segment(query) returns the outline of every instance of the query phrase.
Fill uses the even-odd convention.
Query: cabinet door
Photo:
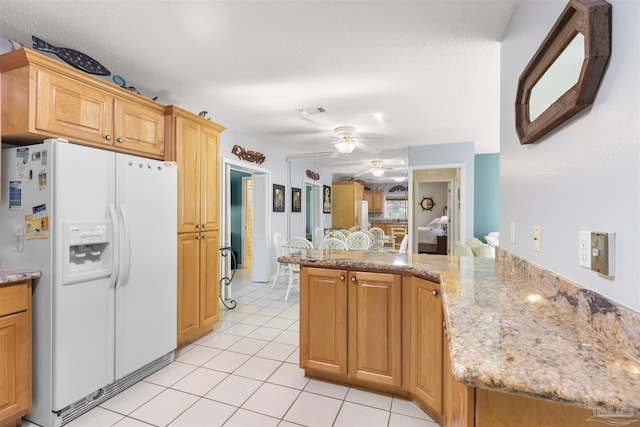
[[[31,411],[31,328],[30,324],[31,314],[30,310],[6,316],[0,318],[0,368],[0,417],[0,425],[5,425],[5,422],[17,419]]]
[[[368,212],[374,212],[374,199],[373,194],[374,192],[370,190],[364,190],[363,195],[363,200],[367,201],[368,203]]]
[[[201,203],[200,201],[201,216],[200,221],[203,231],[210,230],[216,230],[220,228],[219,219],[219,204],[220,200],[219,183],[219,132],[202,125],[201,129],[200,142],[201,146],[200,151],[201,160],[200,175],[201,183],[200,191]]]
[[[175,147],[176,153],[175,160],[178,165],[178,232],[195,232],[200,230],[200,213],[201,209],[200,200],[200,146],[199,125],[176,115],[174,124],[175,128]]]
[[[165,147],[165,116],[163,111],[158,111],[125,100],[117,99],[114,102],[114,126],[112,138],[112,145],[119,149],[125,150],[130,153],[153,157],[160,159],[164,159]]]
[[[178,294],[177,299],[178,307],[177,312],[178,316],[177,323],[178,336],[177,340],[179,345],[191,334],[195,333],[199,327],[199,299],[200,277],[200,237],[198,233],[178,234]]]
[[[300,284],[300,366],[335,374],[347,375],[347,270],[308,268],[303,267],[301,271]]]
[[[401,315],[401,275],[381,273],[351,272],[349,280],[349,375],[354,378],[365,380],[387,385],[400,386],[402,382]]]
[[[381,190],[377,190],[373,191],[373,209],[370,209],[370,211],[378,212],[382,212],[383,210],[383,191]]]
[[[111,131],[113,125],[112,96],[98,89],[65,77],[40,70],[36,74],[37,83],[36,106],[36,129],[46,134],[63,136],[68,139],[92,142],[108,146],[112,144],[106,137],[112,138]]]
[[[430,415],[437,420],[441,420],[444,412],[443,403],[443,383],[442,379],[443,365],[443,324],[442,303],[438,284],[420,278],[412,277],[411,282],[411,347],[411,374],[410,392],[428,408]]]
[[[219,300],[220,290],[220,279],[219,270],[220,256],[219,231],[209,231],[211,232],[202,233],[200,243],[200,293],[199,297],[200,315],[200,328],[207,327],[218,321],[220,316],[220,304]]]

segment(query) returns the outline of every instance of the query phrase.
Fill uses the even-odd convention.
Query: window
[[[407,219],[407,197],[405,196],[403,197],[387,197],[385,200],[385,218],[392,219]]]

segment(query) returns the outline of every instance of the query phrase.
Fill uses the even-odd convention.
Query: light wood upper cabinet
[[[332,182],[332,227],[336,229],[342,228],[347,229],[360,224],[359,202],[363,200],[364,194],[364,188],[362,184],[354,181],[348,182]]]
[[[173,159],[178,165],[178,232],[193,232],[219,229],[220,184],[219,179],[220,170],[219,135],[223,127],[173,106],[169,110],[172,132]]]
[[[31,280],[0,285],[0,368],[0,421],[0,425],[16,425],[16,421],[31,411],[32,405],[32,325],[31,294]]]
[[[2,134],[5,141],[20,143],[39,142],[48,137],[63,138],[73,142],[158,159],[165,159],[165,107],[149,99],[72,68],[33,51],[22,49],[0,56],[0,68],[2,83],[3,105],[11,107],[2,109]]]
[[[364,200],[368,201],[368,211],[371,212],[377,212],[375,213],[383,212],[384,208],[383,198],[384,192],[381,190],[364,190],[364,196],[363,194]]]

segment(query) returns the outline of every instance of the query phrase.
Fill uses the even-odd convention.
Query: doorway
[[[269,281],[270,270],[268,261],[270,252],[269,237],[270,225],[268,208],[271,194],[268,190],[270,181],[270,171],[229,159],[223,158],[223,174],[222,178],[221,241],[221,246],[231,246],[236,258],[236,267],[240,267],[251,271],[252,281],[265,283]],[[222,259],[221,270],[223,276],[230,277],[232,265],[230,259]],[[254,253],[265,254],[265,257],[252,258]],[[231,290],[227,288],[225,295],[230,296]]]

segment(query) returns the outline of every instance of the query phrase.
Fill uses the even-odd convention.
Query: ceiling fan
[[[355,137],[355,128],[348,126],[343,126],[333,129],[338,139],[334,143],[335,149],[330,158],[334,158],[342,154],[348,154],[353,152],[357,148],[372,154],[376,155],[380,152],[377,149],[370,147],[363,143],[360,138]]]
[[[380,160],[371,160],[371,168],[360,171],[354,174],[354,177],[358,177],[370,173],[375,177],[382,177],[386,171],[393,169],[391,168],[383,168],[383,162]]]

